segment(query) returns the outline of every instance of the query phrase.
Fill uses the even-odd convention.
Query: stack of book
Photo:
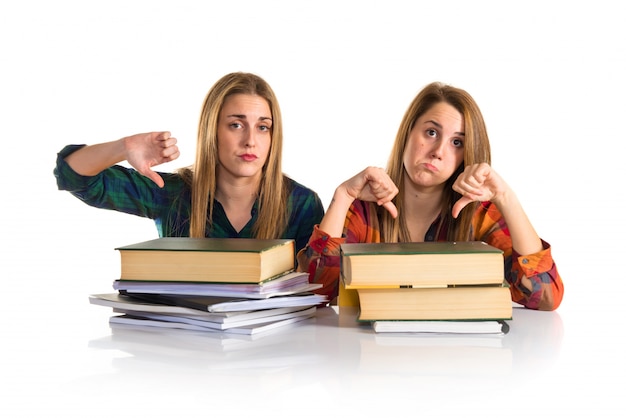
[[[251,335],[285,326],[313,317],[317,307],[326,302],[326,297],[311,292],[320,286],[309,284],[308,273],[295,272],[294,241],[281,239],[268,240],[233,238],[160,238],[117,248],[121,258],[121,277],[113,283],[114,293],[89,295],[90,304],[112,307],[116,315],[110,318],[110,324],[124,324],[168,328],[179,328],[203,331],[212,331]]]
[[[512,305],[509,287],[504,278],[504,263],[502,251],[483,242],[471,241],[465,242],[377,243],[363,243],[341,244],[341,280],[339,306],[359,306],[359,320],[372,322],[375,332],[423,332],[466,333],[506,333],[509,325],[503,321],[512,319]]]

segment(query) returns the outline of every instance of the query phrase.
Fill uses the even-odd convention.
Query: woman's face
[[[245,94],[235,94],[226,98],[219,115],[217,131],[217,143],[220,175],[237,178],[261,176],[261,171],[268,157],[271,143],[272,116],[268,102],[260,96]]]
[[[454,107],[447,103],[441,102],[432,106],[429,110],[419,117],[410,132],[403,158],[403,162],[406,175],[415,186],[427,187],[440,186],[448,180],[463,161],[464,151],[464,122],[463,117]]]

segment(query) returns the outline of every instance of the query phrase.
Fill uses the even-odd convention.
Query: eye
[[[454,147],[458,148],[462,148],[464,145],[464,141],[458,138],[454,138],[452,142],[454,146]]]
[[[229,125],[232,128],[237,129],[242,127],[242,124],[238,122],[234,122]]]
[[[426,130],[426,135],[430,137],[435,137],[437,136],[437,132],[436,130],[431,128]]]
[[[271,130],[271,127],[270,126],[263,125],[259,126],[259,128],[261,131],[267,132]]]

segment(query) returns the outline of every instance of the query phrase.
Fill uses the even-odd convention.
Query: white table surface
[[[49,303],[48,315],[43,309],[11,313],[21,321],[6,321],[2,369],[3,390],[0,417],[81,416],[101,417],[211,416],[220,411],[220,416],[248,416],[259,411],[261,416],[333,416],[341,412],[396,413],[400,416],[510,416],[621,416],[625,406],[616,402],[624,393],[622,349],[572,314],[572,332],[568,334],[568,323],[559,312],[538,312],[515,307],[509,334],[501,337],[422,337],[374,333],[369,326],[357,324],[353,309],[321,308],[314,320],[258,338],[220,338],[215,334],[173,330],[147,331],[109,327],[110,308],[89,305],[86,299],[70,293],[71,304]],[[43,293],[36,296],[41,301],[48,300]]]

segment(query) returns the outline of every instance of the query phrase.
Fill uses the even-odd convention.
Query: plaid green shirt
[[[178,174],[159,172],[166,185],[161,189],[153,182],[133,169],[117,165],[109,168],[95,176],[82,176],[77,173],[65,162],[64,158],[84,145],[69,145],[58,153],[54,172],[59,190],[66,190],[87,204],[99,208],[114,210],[154,220],[160,237],[177,236],[189,236],[189,227],[191,207],[191,191]],[[305,246],[313,230],[314,225],[320,222],[324,213],[322,202],[316,193],[291,179],[286,177],[286,184],[290,191],[288,202],[290,210],[288,226],[282,236],[276,238],[295,239],[296,251]],[[253,206],[250,220],[239,233],[233,228],[219,202],[215,201],[212,230],[207,231],[206,237],[225,238],[252,238],[252,228],[257,219],[258,201]]]

